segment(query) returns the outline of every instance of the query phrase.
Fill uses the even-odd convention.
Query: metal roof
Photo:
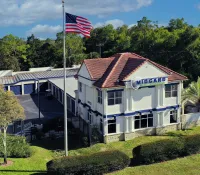
[[[40,80],[58,78],[62,78],[64,75],[64,71],[62,70],[51,70],[49,71],[33,72],[19,73],[15,75],[11,76],[8,76],[0,77],[0,84],[9,85],[18,83],[24,81],[30,81],[39,79]],[[73,76],[77,74],[78,70],[77,68],[73,69],[67,69],[66,72],[66,76],[68,77]]]
[[[71,78],[67,78],[66,81],[66,89],[67,95],[68,93],[71,97],[76,98],[76,95],[75,90],[79,89],[78,88],[78,81],[73,77],[69,77]],[[53,79],[48,81],[50,82],[56,86],[63,91],[64,91],[64,79],[62,78],[58,79]]]

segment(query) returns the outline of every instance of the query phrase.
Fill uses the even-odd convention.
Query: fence
[[[185,114],[181,116],[182,128],[182,129],[186,129],[191,128],[195,126],[200,126],[200,113],[188,113],[190,114]]]

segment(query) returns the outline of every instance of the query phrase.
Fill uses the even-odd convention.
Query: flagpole
[[[63,64],[64,74],[64,142],[65,156],[68,156],[68,137],[67,122],[67,105],[66,90],[66,61],[65,46],[65,34],[66,36],[65,31],[65,8],[64,4],[65,4],[64,0],[62,0],[63,14],[63,62],[64,66]]]

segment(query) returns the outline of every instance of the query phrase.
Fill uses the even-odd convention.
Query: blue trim
[[[178,109],[179,107],[179,105],[175,105],[177,106],[170,106],[163,108],[156,109],[158,108],[156,108],[144,110],[138,111],[133,112],[124,114],[125,113],[117,114],[107,115],[107,118],[112,118],[114,116],[118,117],[121,116],[130,116],[138,114],[146,113],[150,113],[152,111],[164,111],[168,109]],[[106,115],[104,115],[104,118],[106,118]]]
[[[110,92],[121,92],[125,90],[123,89],[116,89],[114,90],[108,90],[107,93]]]
[[[155,86],[142,86],[144,87],[140,87],[139,89],[148,88],[155,88]]]
[[[93,112],[96,116],[100,115],[98,116],[104,116],[102,114],[97,111],[93,111],[91,108],[92,107],[85,103],[82,103],[80,99],[78,101],[84,108],[87,107],[89,108],[88,111]]]
[[[172,83],[168,84],[165,84],[165,86],[170,85],[178,85],[180,83]]]

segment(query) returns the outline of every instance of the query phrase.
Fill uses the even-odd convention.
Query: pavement
[[[48,119],[46,120],[56,117],[60,117],[64,115],[64,112],[63,105],[54,98],[50,100],[46,99],[48,98],[42,94],[39,98],[40,100],[40,115],[41,119]],[[24,107],[26,119],[24,120],[29,120],[38,119],[39,117],[39,110],[38,95],[22,95],[24,96],[20,96],[16,97],[19,99],[20,104]]]

